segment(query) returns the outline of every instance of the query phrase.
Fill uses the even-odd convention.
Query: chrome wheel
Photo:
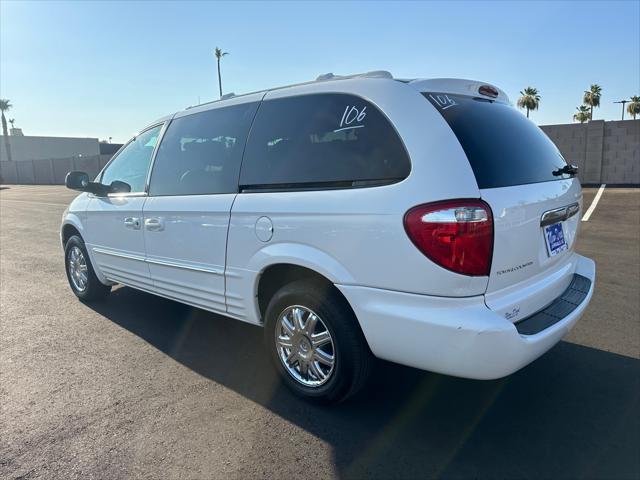
[[[68,265],[69,276],[75,288],[80,292],[86,290],[88,283],[88,272],[86,259],[81,249],[74,245],[69,252]]]
[[[330,378],[334,370],[335,362],[335,352],[334,343],[329,330],[320,317],[313,311],[303,306],[296,305],[288,307],[281,312],[276,323],[275,341],[278,355],[286,371],[296,380],[303,385],[309,387],[317,387],[326,383]]]

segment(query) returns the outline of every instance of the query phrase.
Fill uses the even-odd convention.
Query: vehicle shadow
[[[108,301],[91,306],[98,312],[201,375],[235,391],[322,439],[333,447],[335,470],[341,478],[524,478],[640,478],[640,360],[564,342],[536,362],[508,378],[495,381],[473,381],[433,374],[380,361],[376,362],[373,378],[362,393],[345,403],[330,408],[311,404],[295,398],[279,382],[263,347],[261,328],[209,313],[124,287],[116,289]]]

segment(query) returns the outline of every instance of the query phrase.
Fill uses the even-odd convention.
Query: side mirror
[[[70,189],[82,191],[87,191],[88,186],[89,188],[90,180],[88,174],[84,172],[78,171],[73,171],[66,174],[65,180],[65,186]]]
[[[87,173],[79,171],[68,172],[65,178],[65,186],[70,189],[92,193],[98,196],[106,196],[110,191],[110,187],[102,185],[101,183],[91,182]]]
[[[131,190],[131,186],[127,183],[122,181],[116,180],[110,184],[109,189],[109,193],[129,193]]]

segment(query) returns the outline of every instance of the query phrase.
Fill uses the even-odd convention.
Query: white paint
[[[585,214],[582,219],[583,223],[589,220],[597,205],[603,193],[606,186],[606,184],[602,184],[599,189],[591,204],[589,208],[585,213]]]
[[[436,104],[441,110],[445,110],[458,104],[448,95],[438,95],[434,96],[433,94],[429,94],[429,96]]]
[[[0,198],[0,204],[4,202],[14,202],[23,203],[34,204],[52,206],[62,207],[66,207],[66,204],[58,203],[41,202],[24,200],[8,199],[4,198]]]
[[[371,350],[377,357],[397,363],[438,373],[476,379],[495,379],[511,374],[539,357],[561,340],[577,322],[587,307],[594,292],[595,278],[595,264],[592,260],[576,254],[577,262],[575,272],[590,279],[592,283],[586,298],[574,311],[552,326],[534,335],[520,335],[511,321],[494,311],[486,307],[483,296],[460,298],[435,297],[354,286],[336,285],[353,307]]]
[[[202,308],[220,313],[225,313],[225,280],[224,275],[227,235],[230,213],[235,194],[217,194],[213,195],[186,195],[149,197],[144,204],[143,213],[145,221],[151,218],[163,219],[164,229],[157,231],[146,229],[144,235],[147,260],[154,289],[161,295],[167,295],[176,300],[194,304]]]
[[[83,238],[90,254],[95,271],[110,280],[149,290],[153,287],[148,265],[144,260],[145,254],[144,230],[140,228],[133,228],[125,224],[125,218],[142,218],[142,210],[146,197],[142,196],[120,196],[114,197],[91,198],[83,204],[84,210],[75,210],[75,201],[69,206],[69,213],[77,213],[84,227]]]
[[[355,106],[351,106],[347,105],[344,112],[338,128],[335,132],[348,129],[349,128],[359,128],[364,127],[364,125],[354,126],[342,128],[346,125],[351,125],[355,121],[362,122],[366,116],[366,106],[364,106],[360,112]]]
[[[355,129],[362,128],[365,126],[363,125],[357,125],[355,126],[344,127],[342,128],[333,130],[334,134],[335,133],[342,131]]]
[[[517,285],[518,289],[524,290],[541,276],[547,284],[552,271],[570,263],[570,258],[575,246],[575,240],[578,229],[578,214],[562,222],[564,237],[568,249],[553,256],[549,256],[545,234],[539,222],[545,212],[570,205],[578,201],[581,195],[581,186],[575,178],[538,183],[481,190],[481,198],[491,206],[494,220],[494,250],[487,293],[492,294]],[[543,308],[555,297],[549,299],[540,293],[529,300],[532,311],[522,308],[522,315],[527,315]],[[565,271],[566,287],[573,272]]]
[[[408,85],[421,92],[436,92],[477,97],[481,86],[490,86],[498,91],[498,96],[491,101],[508,104],[510,103],[508,97],[504,91],[494,85],[484,82],[480,82],[472,80],[445,78],[437,78],[435,79],[418,79],[411,81]]]
[[[82,218],[83,232],[97,275],[169,298],[255,324],[262,323],[256,297],[263,270],[277,264],[292,264],[311,269],[335,284],[349,300],[373,352],[382,358],[433,371],[475,378],[494,378],[516,371],[559,341],[586,308],[588,299],[572,314],[539,334],[527,337],[519,335],[512,322],[542,308],[559,295],[575,272],[594,280],[595,268],[592,261],[573,253],[577,216],[563,223],[569,250],[549,258],[540,221],[543,212],[575,203],[582,198],[578,179],[480,190],[461,144],[438,110],[421,94],[423,86],[444,93],[474,94],[482,83],[465,81],[413,82],[409,85],[389,79],[352,78],[299,85],[200,106],[175,115],[181,116],[233,104],[320,93],[341,93],[363,98],[382,111],[400,136],[412,161],[410,176],[398,183],[368,188],[157,197],[149,196],[97,199],[82,203],[83,194],[71,204],[63,223]],[[425,203],[462,198],[481,198],[491,206],[496,228],[491,276],[471,277],[449,271],[432,262],[415,247],[404,230],[403,217],[410,208]],[[366,111],[346,104],[339,127],[361,127]],[[124,223],[126,217],[163,219],[164,230],[134,229]],[[268,241],[258,235],[256,224],[268,216]],[[444,108],[451,104],[444,96]]]

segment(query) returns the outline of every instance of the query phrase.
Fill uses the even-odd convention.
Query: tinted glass
[[[389,122],[377,108],[361,98],[344,94],[316,94],[263,101],[257,114],[245,152],[240,182],[243,187],[279,186],[283,187],[310,186],[350,186],[357,182],[373,182],[388,183],[406,178],[410,171],[410,162],[401,140]]]
[[[258,104],[252,103],[215,109],[178,118],[173,120],[164,135],[154,162],[149,191],[149,195],[184,195],[229,193],[237,191],[239,170],[247,134]]]
[[[162,126],[157,126],[143,132],[127,144],[123,150],[111,161],[102,174],[101,183],[108,185],[117,180],[125,182],[131,186],[131,192],[142,192],[144,191],[150,163],[153,151],[155,147]]]
[[[424,93],[426,97],[442,115],[456,135],[468,158],[480,188],[502,187],[571,178],[567,175],[555,176],[551,173],[567,164],[556,147],[546,135],[523,115],[511,106],[479,98],[437,93]]]

